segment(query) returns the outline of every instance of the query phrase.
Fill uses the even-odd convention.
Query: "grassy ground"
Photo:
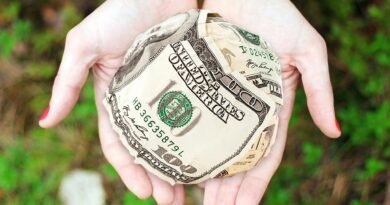
[[[388,81],[390,77],[390,0],[376,1],[361,0],[321,1],[311,1],[295,0],[296,4],[308,19],[323,35],[328,43],[330,67],[335,93],[335,103],[343,130],[343,137],[338,140],[326,139],[312,123],[305,104],[305,97],[301,89],[297,94],[297,100],[293,118],[291,122],[287,146],[282,164],[272,181],[262,204],[343,204],[362,205],[381,204],[390,203],[390,150],[389,139],[390,87]],[[108,198],[107,204],[155,204],[150,200],[142,202],[126,190],[113,169],[103,157],[98,140],[96,122],[96,112],[93,99],[92,80],[87,82],[77,105],[65,122],[55,129],[45,130],[38,128],[37,121],[48,101],[54,76],[60,61],[66,32],[99,5],[99,1],[83,1],[67,0],[17,1],[0,1],[0,204],[58,204],[58,186],[62,176],[68,171],[76,168],[95,170],[102,174]],[[188,188],[188,204],[195,204],[198,193],[192,188]]]

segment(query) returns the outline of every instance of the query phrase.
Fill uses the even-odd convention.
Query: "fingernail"
[[[44,120],[47,116],[49,112],[50,108],[50,106],[48,106],[44,111],[41,116],[39,120],[40,121]]]
[[[340,125],[337,119],[336,120],[336,126],[341,134],[342,131]]]

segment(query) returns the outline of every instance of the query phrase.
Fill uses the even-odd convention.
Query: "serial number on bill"
[[[182,157],[182,156],[184,152],[180,148],[172,139],[172,137],[168,136],[166,132],[159,126],[157,124],[155,120],[147,112],[143,107],[142,103],[136,98],[134,98],[133,103],[134,109],[139,112],[140,117],[142,118],[145,125],[149,128],[147,131],[149,132],[149,129],[155,134],[155,137],[159,138],[160,141],[170,149],[170,150],[178,153],[178,156]]]

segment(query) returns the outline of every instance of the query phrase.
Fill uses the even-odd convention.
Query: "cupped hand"
[[[307,98],[307,104],[311,115],[314,122],[325,135],[334,138],[340,136],[341,132],[335,116],[332,89],[328,71],[327,52],[325,41],[306,20],[290,1],[285,0],[206,0],[203,8],[219,13],[226,20],[242,27],[254,33],[260,34],[271,46],[279,56],[282,68],[284,99],[284,104],[279,114],[280,120],[276,141],[269,155],[264,159],[252,170],[227,178],[213,179],[208,181],[204,184],[205,190],[204,205],[211,205],[245,205],[258,204],[262,197],[272,176],[280,164],[286,140],[288,125],[291,116],[297,84],[301,79]]]
[[[52,95],[46,115],[38,122],[43,128],[53,127],[66,117],[77,101],[81,90],[91,68],[94,78],[95,99],[98,113],[100,142],[105,156],[114,167],[127,187],[140,198],[146,198],[152,195],[159,204],[184,204],[184,191],[181,185],[172,186],[145,171],[141,166],[134,164],[133,159],[126,149],[122,146],[117,135],[112,128],[108,115],[103,106],[102,102],[108,86],[122,61],[123,57],[137,35],[150,27],[179,12],[183,12],[196,7],[196,0],[144,0],[140,1],[130,0],[108,0],[69,32],[67,36],[63,58],[53,86]]]

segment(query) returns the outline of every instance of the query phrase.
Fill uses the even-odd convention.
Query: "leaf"
[[[142,200],[138,198],[133,194],[129,192],[126,192],[123,199],[123,204],[126,205],[154,205],[156,204],[152,198],[149,198],[145,200]]]
[[[27,39],[30,35],[32,28],[32,26],[30,22],[26,20],[18,20],[14,22],[12,28],[12,35],[19,41]]]
[[[118,179],[118,175],[115,169],[114,169],[112,165],[108,164],[103,164],[101,167],[101,169],[105,176],[107,176],[109,180],[113,181],[114,180]]]
[[[266,198],[267,203],[265,204],[290,204],[291,200],[291,192],[287,191],[289,190],[281,189],[277,189],[279,190],[273,190],[272,195],[272,196]]]
[[[371,178],[380,172],[385,170],[386,168],[386,162],[373,158],[371,158],[366,161],[365,167],[366,171],[365,169],[366,176]]]
[[[318,164],[322,157],[323,151],[322,147],[313,144],[308,142],[306,142],[303,144],[304,162],[305,164],[309,166],[314,166]]]
[[[80,13],[75,6],[71,4],[67,4],[63,9],[62,11],[62,15],[64,20],[65,28],[65,30],[69,30],[78,23],[82,20],[82,17]]]
[[[18,176],[17,171],[7,160],[9,160],[1,156],[0,157],[0,188],[6,191],[10,191],[16,188],[17,184],[17,180]]]
[[[51,31],[42,31],[44,32],[34,33],[34,34],[32,38],[33,47],[33,51],[35,55],[40,55],[46,52],[49,52],[55,42],[56,38],[56,34]]]
[[[10,57],[11,54],[17,42],[17,39],[13,36],[4,31],[0,31],[0,46],[1,44],[0,51],[0,57],[4,57],[6,58]]]
[[[55,65],[54,64],[54,63],[43,61],[39,62],[34,62],[29,64],[26,69],[26,74],[30,77],[41,79],[47,79],[52,78],[55,74],[57,70]]]
[[[20,12],[20,3],[16,1],[13,2],[8,5],[9,6],[4,7],[1,11],[4,16],[7,20],[13,20],[17,18]]]
[[[375,19],[379,19],[383,18],[384,14],[381,9],[376,6],[372,6],[368,8],[368,15],[371,17]]]

